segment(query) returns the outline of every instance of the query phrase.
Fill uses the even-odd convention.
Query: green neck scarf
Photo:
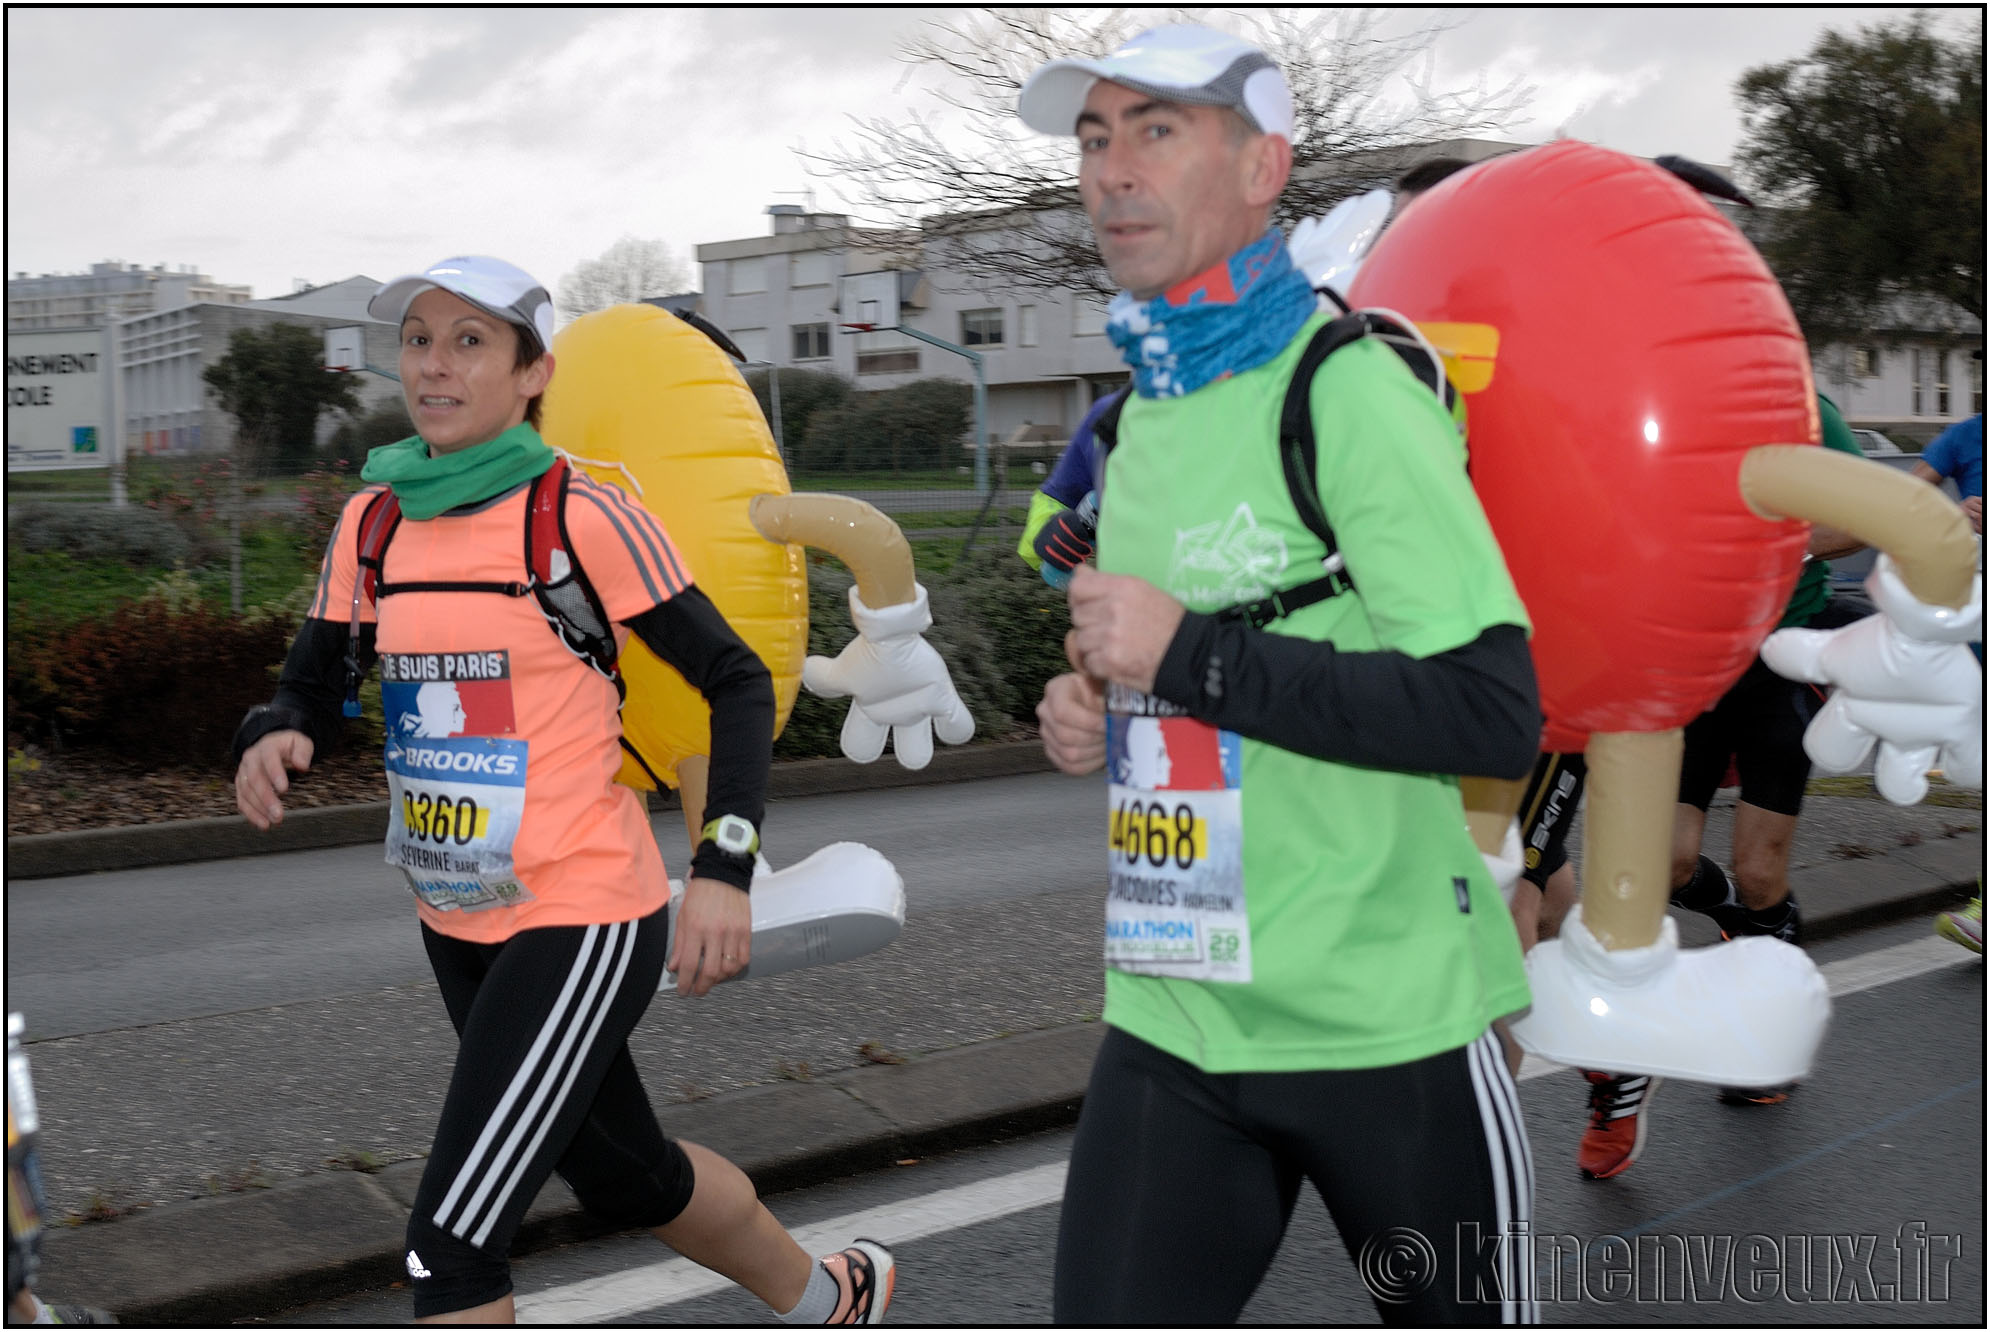
[[[547,471],[557,456],[529,423],[522,422],[484,443],[434,457],[419,435],[371,450],[360,475],[368,482],[385,482],[391,487],[406,517],[417,520],[429,520],[451,509],[488,500]]]

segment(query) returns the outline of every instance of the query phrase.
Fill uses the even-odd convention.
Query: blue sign
[[[76,453],[95,453],[97,449],[97,426],[74,426],[72,430],[72,451]]]

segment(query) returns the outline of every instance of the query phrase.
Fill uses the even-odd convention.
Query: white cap
[[[1292,139],[1294,127],[1293,99],[1282,72],[1266,53],[1246,41],[1204,26],[1181,25],[1156,28],[1133,38],[1111,55],[1097,59],[1068,58],[1051,61],[1033,73],[1019,96],[1018,113],[1026,126],[1043,134],[1073,135],[1078,117],[1094,82],[1102,78],[1163,101],[1234,108],[1259,131]]]
[[[451,292],[495,317],[534,331],[542,351],[550,349],[554,328],[553,302],[546,289],[525,271],[502,260],[484,256],[461,256],[440,261],[421,273],[397,278],[381,286],[368,302],[368,314],[375,320],[400,325],[412,300],[428,289],[438,288]]]

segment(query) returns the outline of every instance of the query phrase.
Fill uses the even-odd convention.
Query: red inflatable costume
[[[1737,478],[1744,457],[1755,445],[1817,443],[1819,430],[1807,348],[1779,286],[1746,239],[1691,187],[1649,162],[1566,140],[1485,163],[1440,184],[1390,226],[1367,257],[1347,296],[1356,308],[1383,307],[1409,317],[1448,353],[1467,400],[1473,479],[1531,617],[1550,751],[1581,751],[1592,732],[1658,732],[1682,725],[1710,706],[1744,670],[1781,614],[1799,570],[1808,529],[1802,522],[1766,523],[1745,504]]]

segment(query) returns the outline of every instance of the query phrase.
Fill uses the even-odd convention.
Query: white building
[[[398,381],[389,377],[398,360],[398,331],[391,325],[373,321],[365,315],[365,302],[380,284],[370,277],[356,276],[337,283],[301,290],[285,297],[235,304],[199,303],[119,321],[119,331],[128,454],[226,451],[233,443],[234,420],[220,408],[203,380],[203,369],[227,353],[234,330],[289,323],[322,330],[360,326],[367,369],[358,375],[363,411],[401,396]],[[329,414],[319,422],[321,444],[339,422]]]
[[[1032,425],[1063,439],[1095,398],[1128,381],[1126,367],[1104,334],[1104,304],[1074,293],[1005,291],[968,283],[946,271],[944,243],[929,243],[918,233],[855,228],[841,215],[806,212],[796,205],[774,205],[771,235],[699,245],[695,252],[703,273],[702,315],[729,334],[751,361],[838,373],[865,390],[887,389],[927,376],[973,381],[968,360],[894,332],[847,333],[839,325],[861,321],[863,312],[838,309],[841,279],[849,274],[896,271],[902,324],[971,349],[985,357],[991,439],[1005,439],[1020,426]]]
[[[250,287],[220,283],[190,266],[143,266],[111,261],[93,264],[88,273],[31,275],[16,272],[7,282],[7,327],[9,331],[102,327],[107,312],[124,317],[196,303],[243,304],[253,299]]]
[[[1879,429],[1903,439],[1925,444],[1949,424],[1984,410],[1984,329],[1980,320],[1948,302],[1924,297],[1895,300],[1865,337],[1813,349],[1813,372],[1820,390],[1830,396],[1853,427]]]

